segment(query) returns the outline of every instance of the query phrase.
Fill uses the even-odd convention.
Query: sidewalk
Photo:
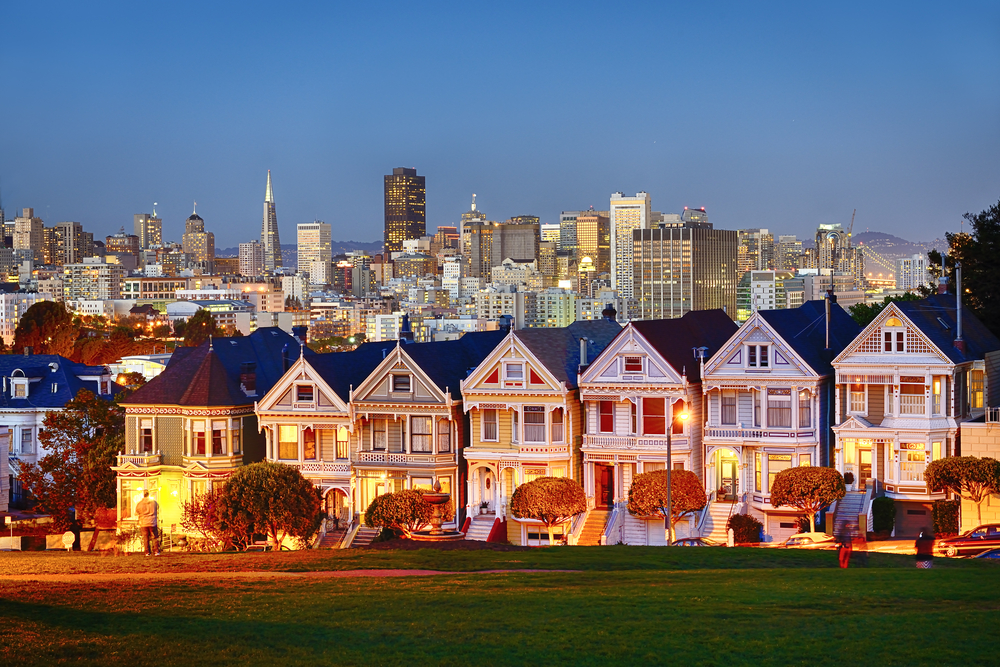
[[[911,555],[915,554],[915,542],[914,538],[891,538],[884,540],[874,540],[867,542],[867,551],[872,552],[891,553],[907,555]]]

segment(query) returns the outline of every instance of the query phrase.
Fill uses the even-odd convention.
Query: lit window
[[[202,456],[206,455],[206,442],[205,425],[204,421],[195,421],[192,426],[193,432],[193,455]]]
[[[225,455],[225,443],[226,423],[223,421],[216,421],[212,423],[212,456]]]
[[[451,435],[450,422],[447,420],[438,420],[438,435],[437,439],[438,443],[438,453],[449,453],[451,450]]]
[[[666,423],[665,402],[665,398],[642,398],[642,411],[643,435],[666,435]]]
[[[737,396],[735,390],[723,390],[721,393],[721,425],[736,425],[737,421]]]
[[[283,424],[278,426],[278,458],[283,459],[298,459],[298,427],[295,425],[289,425]]]
[[[303,440],[303,458],[306,460],[315,460],[317,456],[316,436],[315,431],[311,428],[304,429],[302,434]]]

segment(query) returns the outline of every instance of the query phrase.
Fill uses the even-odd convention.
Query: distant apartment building
[[[796,308],[802,304],[803,291],[797,290],[788,291],[785,287],[786,281],[794,280],[795,276],[794,272],[776,271],[752,271],[745,272],[739,282],[737,293],[737,322],[744,322],[755,312],[762,310],[768,310]]]
[[[137,267],[139,264],[140,253],[142,249],[140,243],[139,237],[132,234],[126,234],[123,227],[119,233],[105,237],[105,254],[110,255],[131,257]]]
[[[633,231],[638,230],[648,230],[650,226],[651,210],[650,194],[641,191],[634,196],[627,196],[620,192],[611,194],[609,213],[612,286],[624,297],[633,297],[634,284],[632,275],[633,251]]]
[[[537,262],[531,261],[519,262],[508,258],[503,261],[500,266],[493,267],[491,274],[491,282],[497,286],[523,286],[529,290],[538,290],[543,289],[544,277],[537,269]]]
[[[529,326],[536,328],[559,328],[568,326],[576,320],[576,306],[577,294],[567,289],[562,289],[553,287],[536,292],[534,296],[534,312],[529,314]]]
[[[163,241],[162,234],[162,219],[156,216],[155,209],[153,214],[140,213],[134,215],[134,229],[135,235],[139,240],[140,249],[148,249],[162,245]]]
[[[310,223],[298,223],[297,228],[297,261],[298,271],[309,271],[312,284],[328,284],[330,275],[330,265],[332,260],[331,235],[331,225],[321,221],[315,221]],[[322,275],[311,276],[316,269]]]
[[[81,263],[67,264],[63,267],[63,301],[122,299],[123,282],[126,274],[124,265],[108,262],[102,257],[86,257]]]
[[[576,260],[581,263],[586,257],[590,259],[597,274],[607,273],[611,272],[612,256],[611,246],[612,242],[610,217],[607,212],[591,210],[579,212],[576,221],[576,237],[577,249]]]
[[[178,301],[168,304],[166,308],[167,317],[172,322],[188,319],[200,310],[206,310],[212,314],[217,326],[231,332],[237,330],[237,315],[241,313],[251,313],[255,312],[254,306],[250,303],[240,300],[196,300],[192,301]]]
[[[497,320],[504,316],[512,316],[514,328],[519,330],[529,325],[529,316],[533,316],[535,305],[535,293],[518,291],[514,286],[496,286],[480,290],[475,296],[476,310],[476,319]]]
[[[463,264],[461,258],[455,257],[445,259],[442,265],[441,282],[443,288],[448,290],[451,296],[452,300],[458,300],[462,295],[462,274]]]
[[[802,256],[803,252],[802,241],[798,240],[794,235],[779,235],[776,244],[775,242],[774,269],[781,271],[794,271],[802,267]]]
[[[53,300],[51,292],[0,291],[0,335],[7,346],[12,345],[16,328],[21,318],[28,309],[37,302]]]
[[[505,223],[497,225],[493,231],[491,268],[498,266],[506,259],[513,259],[518,262],[537,260],[540,240],[539,231],[539,223],[531,220],[537,220],[536,216],[520,216]]]
[[[463,222],[464,232],[464,244],[463,255],[466,266],[464,276],[485,280],[489,280],[493,257],[493,242],[496,223],[478,219]]]
[[[24,208],[20,217],[14,218],[13,249],[37,252],[37,258],[41,258],[44,239],[44,222],[39,218],[35,217],[33,208]]]
[[[900,290],[913,291],[917,290],[920,286],[929,284],[931,277],[929,271],[929,262],[927,256],[923,254],[915,254],[910,257],[896,259],[896,288]]]
[[[253,241],[239,244],[239,273],[243,276],[254,277],[263,275],[264,271],[264,245],[255,240]]]
[[[766,229],[745,229],[738,231],[739,244],[738,249],[738,272],[740,276],[749,271],[762,271],[774,268],[774,246],[773,235]]]
[[[540,237],[542,242],[551,242],[555,244],[556,249],[558,249],[561,238],[561,228],[560,223],[545,223],[540,225]]]

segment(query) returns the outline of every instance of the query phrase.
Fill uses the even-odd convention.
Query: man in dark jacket
[[[933,562],[933,554],[935,539],[926,531],[921,531],[915,543],[916,553],[916,568],[927,569],[932,568]]]

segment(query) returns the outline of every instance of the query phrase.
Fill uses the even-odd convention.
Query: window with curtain
[[[545,406],[524,406],[524,436],[525,442],[545,442]]]
[[[193,455],[204,456],[206,453],[206,444],[205,421],[196,421],[192,423],[193,451]]]
[[[232,443],[232,448],[233,454],[238,454],[242,453],[241,442],[241,428],[242,424],[240,419],[233,419],[231,426],[230,435]]]
[[[315,429],[310,428],[304,429],[302,434],[303,440],[303,460],[317,460],[317,446]]]
[[[278,455],[279,459],[289,460],[298,458],[298,426],[293,424],[280,424],[278,427]]]
[[[498,441],[497,410],[493,409],[485,409],[482,414],[483,418],[483,433],[482,437],[484,441]]]
[[[451,422],[444,419],[438,420],[438,453],[451,453]]]
[[[761,491],[762,475],[762,455],[760,452],[756,452],[754,456],[755,472],[754,470],[755,478],[755,491],[759,492]]]
[[[372,422],[372,451],[385,451],[387,447],[387,421],[384,419],[374,419]]]
[[[666,435],[666,428],[665,398],[645,397],[642,400],[642,433],[645,435]]]
[[[153,428],[152,419],[140,419],[140,451],[144,453],[152,453],[153,449]]]
[[[638,407],[636,403],[629,401],[630,415],[630,433],[634,435],[638,434]]]
[[[809,391],[803,390],[798,393],[798,411],[799,409],[798,420],[799,428],[811,428],[812,424],[811,409],[811,395]]]
[[[519,442],[520,432],[519,422],[520,420],[519,410],[515,409],[511,412],[512,416],[512,432],[511,436],[512,442],[517,443]]]
[[[723,390],[721,393],[721,425],[736,425],[737,421],[737,396],[735,390]]]
[[[415,417],[411,417],[411,451],[415,453],[428,453],[432,452],[432,421],[430,417],[420,416]]]
[[[225,421],[212,421],[212,456],[220,456],[226,453],[225,449],[226,423]]]
[[[791,454],[783,454],[773,455],[768,455],[768,493],[776,475],[780,472],[791,467]]]
[[[672,434],[683,434],[685,422],[686,421],[680,417],[686,412],[686,403],[681,400],[673,403],[671,412],[672,424]]]
[[[610,401],[599,401],[599,432],[604,433],[614,433],[614,402]]]
[[[776,388],[767,390],[767,412],[768,428],[791,428],[791,398],[789,389]]]

